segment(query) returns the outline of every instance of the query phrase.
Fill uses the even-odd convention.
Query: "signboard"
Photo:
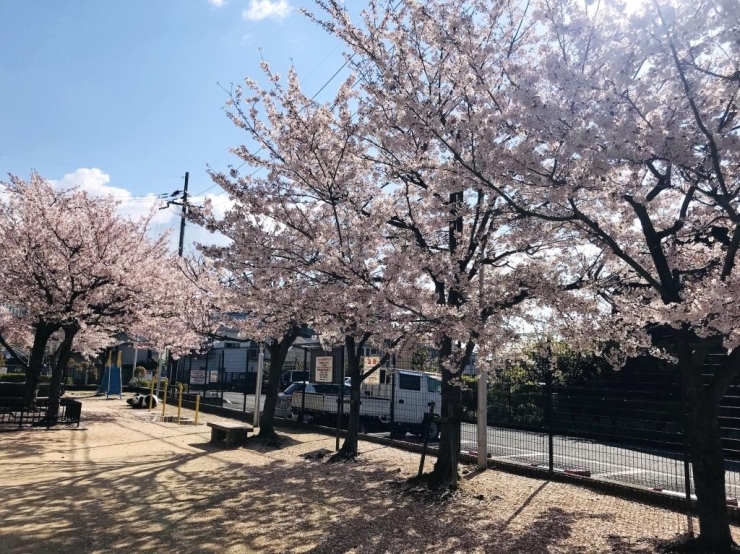
[[[210,371],[210,377],[209,382],[212,383],[217,383],[219,380],[219,372],[220,371],[216,370],[214,371]]]
[[[380,357],[376,356],[365,356],[363,363],[363,373],[370,370],[380,363]],[[370,375],[364,379],[363,383],[370,385],[380,385],[380,368],[378,368]]]
[[[326,357],[316,357],[316,370],[315,381],[321,383],[331,383],[333,380],[333,358],[330,356]]]
[[[206,375],[205,370],[191,370],[190,375],[190,383],[194,385],[205,385]]]

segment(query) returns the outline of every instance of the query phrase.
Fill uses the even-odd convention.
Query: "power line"
[[[353,53],[334,73],[320,88],[311,98],[311,100],[315,100],[318,95],[325,89],[348,64],[354,56]],[[214,184],[194,196],[200,196],[218,186],[215,182]],[[252,177],[263,168],[258,168],[247,177]],[[236,168],[236,172],[248,162],[244,161]],[[253,154],[255,155],[264,150],[264,146],[262,146]],[[334,52],[339,46],[338,45],[330,54]],[[298,113],[302,112],[304,108],[302,108]]]

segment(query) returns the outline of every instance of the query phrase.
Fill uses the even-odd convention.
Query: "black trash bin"
[[[67,423],[76,423],[79,428],[81,415],[82,403],[76,400],[67,400],[64,404],[64,421]]]

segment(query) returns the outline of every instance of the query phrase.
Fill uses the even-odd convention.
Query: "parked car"
[[[283,417],[290,418],[292,409],[292,398],[294,393],[301,393],[305,391],[308,394],[339,395],[339,385],[328,383],[311,383],[307,381],[301,382],[295,382],[278,395],[275,414],[278,417]],[[344,386],[344,397],[349,399],[350,391],[349,386]],[[301,406],[299,403],[296,407],[297,412],[293,411],[297,417],[300,412]]]
[[[309,372],[300,370],[289,370],[283,372],[281,377],[281,381],[280,390],[285,390],[292,384],[296,382],[307,382],[309,379]]]
[[[309,391],[313,391],[313,387],[308,381],[303,381],[301,382],[294,382],[283,391],[279,393],[275,410],[275,416],[279,417],[290,418],[291,416],[291,403],[293,392],[301,392],[307,388]]]

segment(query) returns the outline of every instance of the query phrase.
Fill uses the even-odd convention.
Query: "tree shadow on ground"
[[[367,463],[338,465],[301,460],[301,451],[312,446],[295,440],[295,459],[272,459],[269,452],[254,465],[243,464],[244,449],[223,451],[197,444],[178,452],[149,449],[151,441],[178,443],[183,435],[164,436],[141,432],[127,444],[125,457],[95,459],[93,447],[86,448],[84,434],[73,435],[74,443],[52,454],[70,453],[69,459],[30,463],[33,449],[17,453],[22,459],[2,461],[4,503],[0,509],[0,551],[7,553],[68,552],[269,552],[393,552],[482,551],[492,553],[525,552],[531,554],[547,554],[551,547],[569,539],[579,519],[608,520],[614,516],[602,513],[570,512],[554,507],[543,510],[521,527],[517,520],[547,485],[543,482],[511,515],[471,510],[471,504],[429,505],[394,492],[390,484],[402,480],[395,468]],[[642,554],[646,551],[617,536],[614,543],[622,554]],[[567,552],[594,552],[576,548]]]

